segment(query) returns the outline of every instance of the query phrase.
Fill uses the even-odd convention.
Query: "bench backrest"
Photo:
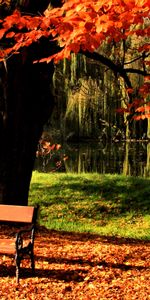
[[[37,208],[32,206],[25,206],[7,205],[0,205],[0,222],[7,222],[24,223],[35,223],[36,221],[37,212]]]

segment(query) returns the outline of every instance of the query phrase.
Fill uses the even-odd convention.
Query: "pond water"
[[[41,171],[45,172],[49,172],[54,171],[55,168],[54,165],[61,161],[62,162],[57,169],[60,171],[67,172],[79,173],[86,172],[96,172],[101,174],[105,174],[109,173],[114,174],[121,174],[135,176],[150,177],[150,143],[138,142],[128,142],[124,143],[108,143],[104,146],[102,143],[92,144],[94,143],[74,144],[64,144],[60,152],[57,152],[54,158],[44,157],[37,158],[35,164],[35,169]],[[63,160],[67,155],[68,159]]]

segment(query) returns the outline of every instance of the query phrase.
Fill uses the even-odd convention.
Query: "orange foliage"
[[[45,11],[45,15],[41,16],[24,16],[18,11],[16,11],[11,15],[5,18],[3,25],[0,31],[0,40],[5,36],[12,39],[14,36],[14,46],[10,48],[9,53],[20,49],[21,47],[28,46],[32,43],[39,40],[43,36],[47,37],[51,36],[57,40],[59,44],[64,49],[59,53],[44,59],[48,63],[52,58],[56,62],[65,57],[69,58],[71,52],[77,53],[82,49],[83,51],[87,50],[91,52],[99,48],[102,42],[106,40],[110,42],[113,40],[117,42],[128,37],[129,35],[144,36],[149,36],[150,32],[148,26],[144,26],[142,30],[137,26],[132,25],[140,25],[144,23],[149,14],[150,0],[139,1],[135,0],[131,1],[127,0],[104,0],[100,1],[96,0],[90,1],[92,0],[66,0],[64,4],[61,8],[57,8]],[[140,51],[148,51],[149,45],[145,42],[139,50]],[[21,31],[20,35],[16,34],[16,29]],[[2,56],[7,56],[9,52],[4,52]]]
[[[49,39],[51,47],[51,40],[56,41],[60,47],[60,51],[48,57],[40,59],[40,62],[45,62],[49,63],[53,59],[55,63],[64,58],[69,58],[72,52],[77,53],[80,51],[85,52],[83,51],[93,52],[100,48],[104,41],[108,43],[124,41],[130,36],[137,38],[143,37],[142,43],[138,50],[144,57],[149,52],[150,46],[148,40],[150,35],[149,18],[150,0],[98,0],[65,0],[61,8],[47,9],[43,15],[37,16],[33,16],[22,14],[19,11],[15,10],[12,15],[7,16],[3,21],[0,21],[0,41],[5,39],[5,45],[8,44],[8,46],[0,50],[0,61],[7,58],[14,53],[18,53],[21,48],[30,46],[34,42],[38,42],[43,37]],[[138,92],[142,95],[141,99],[145,98],[149,92],[150,84],[147,80]],[[131,107],[127,107],[127,111],[136,106],[134,101]],[[150,62],[147,60],[143,62],[148,68]],[[127,91],[128,95],[132,93],[132,89]],[[147,112],[144,117],[148,116]]]
[[[145,100],[149,94],[150,88],[150,82],[148,82],[149,78],[149,76],[146,77],[145,78],[145,83],[139,88],[139,92],[138,90],[140,96],[139,99],[134,99],[132,103],[130,104],[129,102],[126,106],[126,108],[118,108],[116,111],[121,114],[127,113],[128,114],[133,114],[133,109],[135,113],[132,118],[138,121],[142,119],[150,118],[150,102]],[[128,89],[126,90],[128,94],[131,94],[135,91],[132,89]]]
[[[27,260],[23,261],[21,267],[21,273],[20,284],[16,285],[14,257],[0,256],[0,285],[1,283],[0,295],[1,299],[6,300],[10,299],[41,300],[60,300],[62,299],[67,300],[71,299],[84,300],[104,300],[108,299],[143,300],[149,299],[150,291],[149,279],[150,277],[150,253],[149,249],[150,243],[145,241],[113,237],[100,237],[93,235],[87,234],[60,232],[45,229],[43,226],[36,231],[35,246],[35,277],[32,276],[30,264]],[[7,237],[7,233],[0,229],[0,236]],[[12,232],[12,228],[8,233]]]

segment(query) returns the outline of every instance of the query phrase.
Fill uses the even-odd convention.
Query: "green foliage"
[[[125,237],[130,237],[146,239],[150,239],[150,234],[149,230],[150,226],[150,179],[136,178],[119,175],[82,174],[45,174],[34,172],[31,183],[29,202],[33,204],[39,203],[41,211],[40,218],[40,224],[44,225],[48,228],[59,230],[96,233],[102,235],[115,235]]]

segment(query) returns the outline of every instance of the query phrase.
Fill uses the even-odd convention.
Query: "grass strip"
[[[29,204],[35,205],[40,204],[40,214],[39,223],[50,229],[66,231],[81,232],[87,232],[102,235],[134,238],[150,240],[150,178],[131,177],[122,175],[112,175],[110,174],[104,175],[93,173],[71,174],[73,173],[40,173],[34,170],[32,178],[29,195]]]

